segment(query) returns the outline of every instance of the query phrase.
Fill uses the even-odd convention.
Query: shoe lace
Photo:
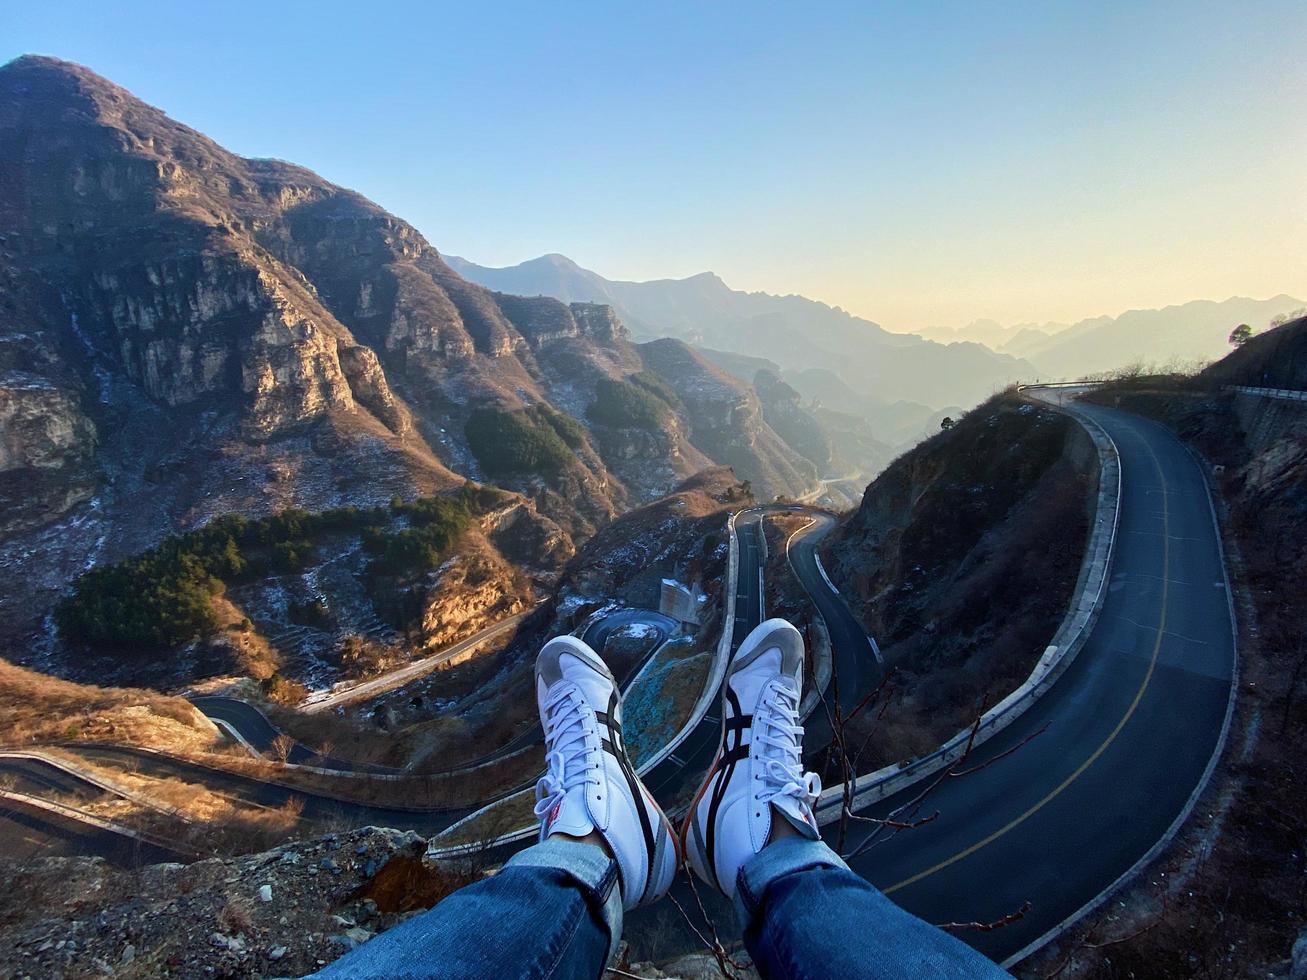
[[[574,690],[564,687],[549,696],[544,705],[546,756],[546,773],[536,782],[534,814],[538,818],[543,817],[562,801],[570,790],[588,783],[599,784],[600,780],[594,774],[599,766],[588,758],[593,747],[591,736],[586,726],[581,697]]]
[[[795,797],[811,806],[821,792],[820,777],[815,773],[802,771],[801,742],[803,728],[798,719],[798,692],[786,684],[773,684],[763,695],[755,712],[764,728],[754,736],[755,741],[765,747],[761,774],[763,789],[753,795],[756,801],[768,803],[782,797]]]

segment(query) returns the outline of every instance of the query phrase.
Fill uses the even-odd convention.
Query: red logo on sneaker
[[[556,802],[550,812],[546,821],[546,827],[550,826],[558,817],[560,813],[563,801],[561,799],[557,802]]]

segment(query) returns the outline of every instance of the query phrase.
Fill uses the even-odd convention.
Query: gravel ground
[[[0,880],[7,882],[0,904],[0,976],[20,978],[142,977],[221,978],[301,975],[317,969],[361,943],[429,907],[475,874],[429,868],[420,861],[427,842],[416,834],[365,827],[349,833],[293,843],[265,853],[232,859],[210,859],[189,865],[165,864],[122,872],[97,858],[52,858],[0,863]]]

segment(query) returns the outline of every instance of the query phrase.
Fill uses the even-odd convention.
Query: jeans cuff
[[[741,930],[746,930],[758,911],[768,888],[772,882],[787,875],[822,866],[847,869],[845,862],[821,840],[811,840],[799,837],[784,837],[769,844],[742,864],[737,875],[734,905]]]
[[[617,863],[597,845],[569,839],[549,838],[511,856],[504,866],[551,868],[565,872],[588,893],[594,906],[598,909],[609,935],[608,962],[612,960],[621,939],[623,919],[623,905]]]

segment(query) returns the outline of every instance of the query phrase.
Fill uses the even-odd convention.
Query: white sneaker
[[[817,840],[819,833],[812,807],[822,787],[816,773],[803,773],[801,755],[802,728],[798,717],[804,662],[804,642],[797,629],[782,619],[761,622],[742,642],[727,673],[723,687],[722,743],[705,781],[695,797],[682,830],[682,845],[695,875],[733,898],[738,870],[748,858],[760,851],[770,839],[774,814],[779,814],[803,836]]]
[[[540,650],[535,667],[537,698],[545,736],[547,772],[537,783],[535,814],[541,819],[540,840],[558,832],[579,838],[598,830],[615,855],[619,868],[624,909],[630,909],[659,899],[670,887],[679,863],[676,837],[667,818],[636,775],[622,742],[620,697],[612,673],[591,647],[573,636],[561,636],[550,641]]]

